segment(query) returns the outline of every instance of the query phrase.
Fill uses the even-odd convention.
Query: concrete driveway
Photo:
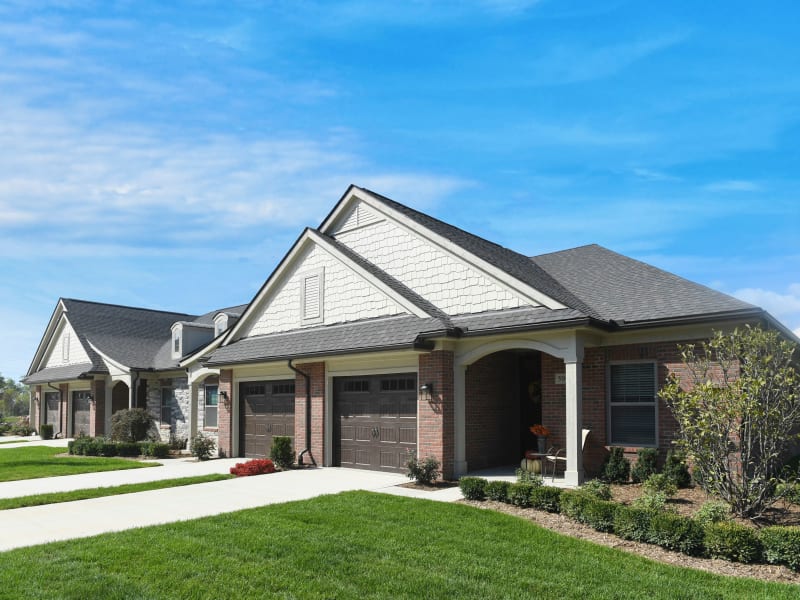
[[[427,492],[396,486],[409,480],[404,475],[338,468],[320,468],[283,472],[180,487],[41,506],[0,511],[0,551],[50,542],[91,536],[103,533],[203,517],[276,503],[306,499],[320,495],[353,490],[365,490],[448,501],[458,500],[462,495],[457,487],[434,492]],[[173,466],[32,480],[24,483],[52,491],[62,489],[67,482],[72,489],[131,483],[152,472],[182,471],[181,475],[170,474],[169,477],[193,475],[191,465],[223,472],[240,459],[225,459],[198,463],[174,461]],[[0,483],[0,497],[18,494],[23,482]]]

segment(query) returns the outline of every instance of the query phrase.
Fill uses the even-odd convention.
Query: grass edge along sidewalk
[[[0,510],[6,510],[89,499],[184,486],[230,479],[233,475],[219,474],[209,474],[197,476],[168,479],[132,484],[75,490],[64,492],[57,492],[9,498],[0,498]]]
[[[66,448],[41,446],[10,448],[0,450],[0,482],[79,474],[160,466],[160,463],[148,462],[117,458],[62,456],[56,456],[66,452]]]
[[[50,598],[56,592],[70,598],[158,597],[163,598],[221,598],[235,590],[238,598],[288,597],[385,598],[496,598],[527,597],[564,598],[797,598],[798,586],[722,576],[662,563],[554,533],[520,518],[461,504],[442,503],[367,492],[347,492],[198,519],[7,551],[0,554],[0,590],[9,597]]]

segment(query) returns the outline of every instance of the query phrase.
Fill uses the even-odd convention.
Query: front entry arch
[[[112,389],[112,402],[111,411],[112,415],[121,410],[125,410],[129,408],[130,396],[128,384],[122,381],[118,381]]]

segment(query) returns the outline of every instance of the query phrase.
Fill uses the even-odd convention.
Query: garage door
[[[341,466],[383,471],[406,472],[405,463],[410,453],[416,451],[417,433],[417,396],[416,373],[356,377],[341,377],[333,379],[334,397],[334,463]]]
[[[84,435],[89,435],[90,427],[90,391],[74,391],[72,394],[73,418],[73,436]]]
[[[59,404],[60,402],[60,392],[45,392],[45,423],[53,425],[53,431],[54,435],[60,433]]]
[[[240,408],[240,455],[252,458],[268,458],[273,436],[288,436],[294,438],[295,408],[295,380],[244,382],[239,387]]]

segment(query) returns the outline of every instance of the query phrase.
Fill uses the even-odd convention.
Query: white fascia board
[[[27,377],[38,371],[44,356],[46,356],[56,332],[61,322],[61,317],[67,312],[62,299],[59,299],[38,346],[37,350],[26,374]]]
[[[336,222],[341,213],[349,207],[354,200],[361,200],[379,213],[401,225],[411,233],[422,237],[446,252],[455,259],[481,272],[486,276],[508,291],[521,296],[535,305],[540,305],[553,310],[569,308],[551,297],[509,275],[492,264],[467,251],[462,247],[426,228],[421,226],[405,215],[392,209],[363,189],[354,187],[325,222],[322,227],[328,227]]]
[[[93,351],[97,353],[106,364],[111,366],[125,374],[130,374],[130,367],[127,366],[113,359],[104,353],[100,350],[93,344],[87,340],[89,345]]]
[[[323,236],[309,229],[309,237],[322,249],[348,269],[352,270],[369,283],[391,299],[409,313],[421,318],[431,317],[431,315],[412,302],[405,298],[372,274],[343,254],[326,240]]]

